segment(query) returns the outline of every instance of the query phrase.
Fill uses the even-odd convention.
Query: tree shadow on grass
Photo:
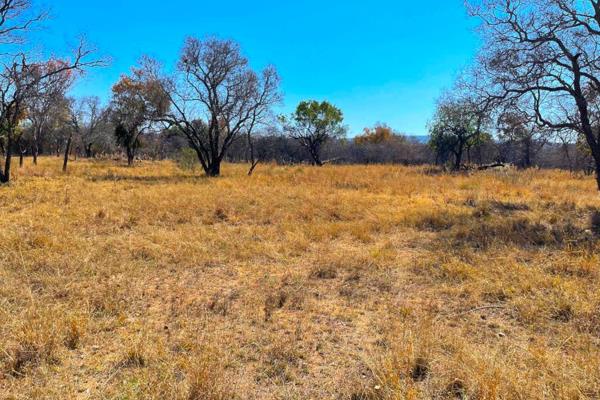
[[[192,175],[170,176],[156,176],[152,175],[142,176],[133,176],[117,174],[108,174],[106,175],[94,175],[88,176],[85,178],[92,182],[125,182],[146,184],[150,185],[159,184],[186,183],[209,183],[209,178],[203,175]]]

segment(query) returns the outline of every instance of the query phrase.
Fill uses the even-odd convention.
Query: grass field
[[[60,161],[47,157],[40,166],[19,168],[10,187],[0,187],[0,399],[364,399],[599,399],[600,395],[600,220],[591,216],[600,209],[600,200],[593,179],[558,171],[494,171],[452,176],[425,167],[367,166],[287,167],[260,165],[253,177],[245,176],[246,166],[225,165],[222,178],[208,179],[168,162],[144,162],[130,169],[111,162],[74,161],[67,176],[60,173]]]

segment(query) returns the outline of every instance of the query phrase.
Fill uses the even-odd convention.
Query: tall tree
[[[170,102],[170,108],[160,119],[170,127],[176,127],[187,139],[191,148],[195,151],[206,175],[212,177],[220,175],[222,162],[232,144],[238,139],[250,138],[256,128],[267,123],[270,119],[272,106],[280,102],[279,78],[274,67],[268,66],[259,74],[250,68],[247,58],[242,55],[239,47],[234,41],[212,38],[201,40],[191,37],[186,40],[179,61],[176,74],[170,77],[161,76],[157,63],[147,58],[144,62],[145,80],[160,81]]]
[[[498,120],[498,127],[499,139],[507,143],[517,153],[515,157],[517,165],[523,168],[529,168],[533,166],[535,158],[538,154],[549,141],[551,137],[551,130],[538,126],[530,115],[514,108],[504,109],[499,115]]]
[[[77,132],[86,158],[90,158],[94,156],[94,147],[98,145],[102,140],[103,131],[108,121],[108,115],[107,108],[103,107],[99,97],[85,97],[75,101],[71,113],[71,120],[78,125]]]
[[[91,147],[93,145],[97,131],[104,118],[104,114],[101,109],[99,97],[85,97],[80,99],[71,98],[67,99],[65,110],[65,129],[67,134],[63,160],[63,172],[67,172],[68,163],[74,140],[76,140],[83,144],[86,157],[90,157]]]
[[[343,123],[343,114],[341,110],[333,105],[326,101],[319,102],[314,100],[300,102],[295,111],[289,119],[282,117],[282,121],[284,125],[284,131],[292,138],[298,141],[308,152],[311,158],[313,165],[321,166],[324,164],[321,158],[321,151],[324,144],[330,140],[344,137],[346,133]]]
[[[60,118],[63,114],[66,93],[73,83],[75,75],[68,70],[63,73],[57,74],[55,79],[50,80],[49,82],[39,81],[40,88],[33,88],[34,96],[32,96],[27,106],[27,118],[31,125],[31,134],[33,163],[37,165],[37,159],[46,135],[53,127],[59,116],[59,122],[64,122],[64,118]],[[51,73],[55,70],[64,67],[64,62],[51,60],[41,67],[45,69],[44,73]]]
[[[128,165],[132,167],[137,150],[141,143],[140,138],[153,127],[154,122],[166,113],[169,105],[168,98],[159,81],[141,79],[142,70],[134,70],[131,76],[122,76],[112,89],[113,95],[110,107],[110,112],[115,128],[115,138],[117,142],[126,152]]]
[[[451,154],[454,158],[453,169],[458,170],[462,167],[465,155],[471,147],[478,145],[483,137],[482,131],[485,121],[486,115],[471,98],[458,98],[448,97],[441,100],[438,104],[435,116],[430,126],[430,145],[437,154],[438,161],[446,162]]]
[[[600,190],[600,112],[598,97],[600,93],[600,1],[593,0],[473,0],[470,7],[471,13],[481,20],[481,29],[485,45],[480,56],[482,73],[488,76],[484,90],[490,98],[509,101],[524,101],[533,105],[529,111],[538,125],[559,130],[564,129],[576,131],[584,137],[595,162],[598,189]]]

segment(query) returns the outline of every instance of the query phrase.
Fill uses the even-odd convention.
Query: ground
[[[12,185],[0,188],[0,399],[366,399],[591,399],[600,397],[600,265],[600,198],[592,178],[559,171],[517,171],[513,169],[450,175],[429,167],[369,166],[330,166],[324,167],[260,165],[252,177],[246,176],[246,165],[224,165],[222,178],[208,179],[169,162],[142,162],[130,169],[116,161],[75,161],[67,174],[60,173],[60,160],[46,157],[38,167],[28,165],[16,171]]]

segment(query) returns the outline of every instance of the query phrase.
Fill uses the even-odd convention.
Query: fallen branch
[[[323,165],[328,164],[330,164],[343,159],[343,157],[338,157],[336,158],[335,158],[323,161],[322,163]]]
[[[506,166],[504,163],[494,163],[496,164],[483,165],[478,167],[478,170],[486,170],[496,168],[502,168]]]

